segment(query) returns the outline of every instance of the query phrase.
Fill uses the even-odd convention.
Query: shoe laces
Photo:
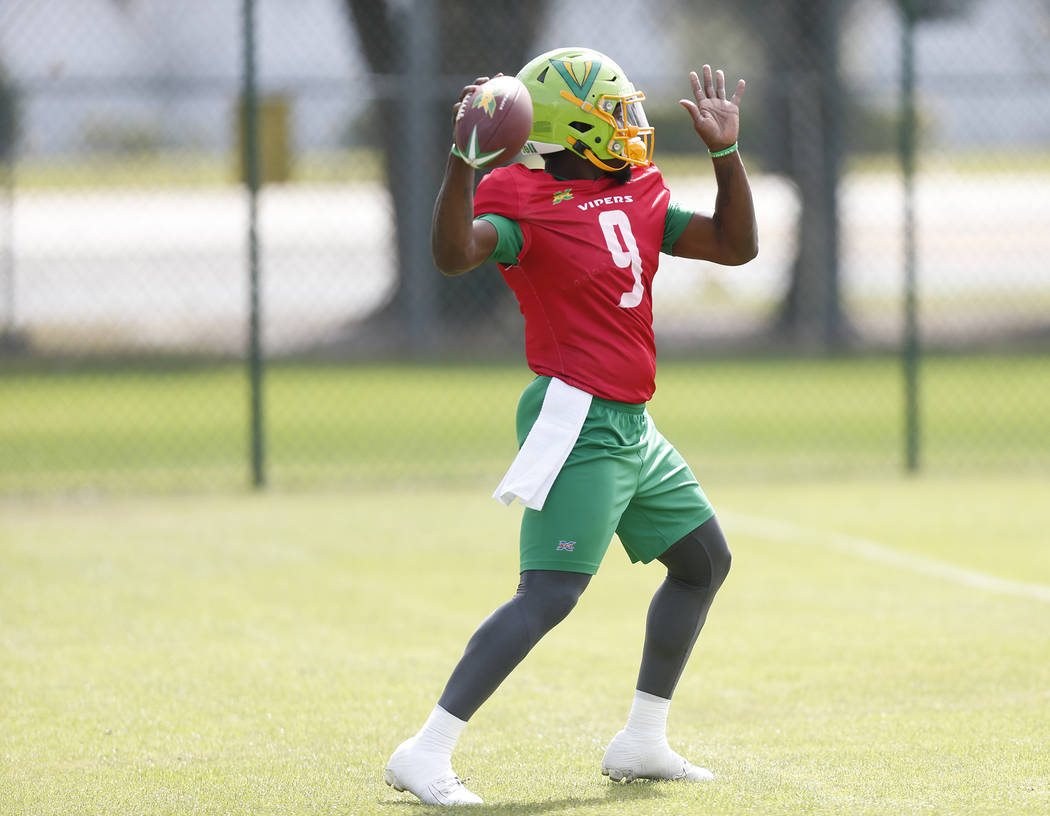
[[[451,797],[465,787],[456,773],[450,773],[432,782],[431,786],[434,792],[445,797]]]

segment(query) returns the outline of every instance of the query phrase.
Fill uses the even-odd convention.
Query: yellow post
[[[282,94],[271,94],[259,98],[256,112],[258,132],[258,181],[260,185],[272,182],[282,183],[289,180],[291,173],[290,106],[289,98]],[[243,97],[238,104],[236,120],[237,134],[238,180],[246,184],[248,177],[244,149],[246,113]]]

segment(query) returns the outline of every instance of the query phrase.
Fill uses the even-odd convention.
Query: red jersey
[[[495,169],[481,180],[475,196],[475,215],[497,214],[517,221],[523,233],[523,247],[515,266],[499,265],[505,279],[517,297],[525,322],[526,357],[530,368],[539,375],[551,375],[598,397],[629,403],[649,401],[655,389],[655,344],[652,326],[652,280],[657,268],[670,196],[659,170],[654,166],[635,171],[625,185],[607,176],[597,180],[559,180],[545,172],[515,164]]]

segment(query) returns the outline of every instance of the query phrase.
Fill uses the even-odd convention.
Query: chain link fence
[[[480,74],[513,73],[532,55],[557,46],[582,43],[612,55],[646,94],[659,163],[677,201],[710,212],[715,199],[711,166],[676,101],[689,93],[687,74],[705,61],[746,79],[741,144],[755,193],[762,251],[754,262],[736,269],[665,257],[653,289],[662,366],[652,413],[701,473],[727,477],[900,469],[907,432],[902,371],[910,245],[916,287],[921,467],[1050,470],[1050,48],[1050,5],[1040,0],[837,0],[725,4],[695,0],[624,0],[613,20],[576,4],[448,0],[190,0],[9,0],[0,11],[0,494],[85,489],[209,489],[246,483],[254,449],[257,480],[279,485],[429,483],[497,478],[513,453],[512,406],[526,381],[520,314],[494,266],[444,280],[429,262],[429,215],[450,139],[449,113],[461,87]],[[901,172],[907,43],[914,44],[915,168],[910,201]],[[260,393],[250,397],[251,233],[258,239]],[[246,122],[258,139],[258,195],[246,184]],[[255,72],[246,84],[245,48],[253,41]]]

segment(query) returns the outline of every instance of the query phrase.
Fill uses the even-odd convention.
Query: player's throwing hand
[[[453,124],[457,121],[460,116],[460,112],[467,99],[468,95],[472,95],[479,87],[494,77],[482,76],[475,79],[472,83],[465,86],[461,91],[458,99],[453,108]],[[499,77],[505,76],[501,71],[494,76]]]
[[[475,92],[479,86],[490,80],[490,77],[484,76],[475,79],[473,83],[466,85],[461,91],[458,99],[453,108],[453,124],[459,118],[460,112],[467,97]]]
[[[723,150],[735,144],[738,138],[739,126],[739,104],[745,88],[745,81],[741,78],[731,99],[726,98],[725,76],[721,68],[713,73],[710,65],[705,64],[702,68],[702,79],[694,72],[689,72],[695,101],[683,99],[679,102],[692,116],[694,128],[711,152]]]

